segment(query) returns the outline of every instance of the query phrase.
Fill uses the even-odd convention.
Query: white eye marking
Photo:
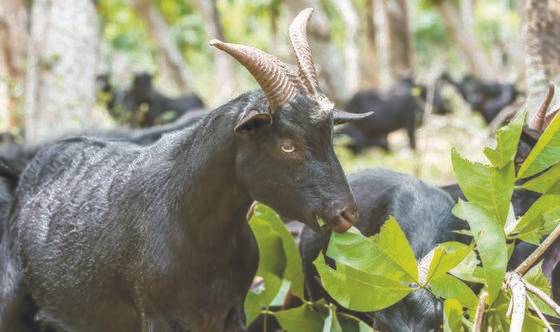
[[[290,144],[284,143],[286,144],[282,144],[281,147],[282,151],[286,153],[290,153],[295,151],[295,146]]]

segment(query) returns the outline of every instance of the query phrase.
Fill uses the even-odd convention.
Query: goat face
[[[334,110],[333,106],[321,94],[321,98],[298,94],[289,102],[273,113],[252,111],[244,112],[254,115],[241,115],[236,128],[237,138],[236,172],[253,198],[272,207],[285,217],[303,221],[313,229],[317,229],[317,218],[323,218],[327,223],[327,227],[339,232],[346,231],[357,219],[356,204],[342,169],[333,149],[332,139],[334,122],[340,122],[342,113]],[[252,120],[245,117],[251,116]]]
[[[289,35],[298,64],[297,72],[289,70],[288,66],[273,56],[255,48],[213,40],[210,44],[228,53],[247,68],[260,85],[266,98],[253,107],[242,110],[234,127],[236,134],[236,174],[254,199],[269,205],[285,217],[302,221],[317,230],[317,217],[324,219],[328,227],[341,233],[350,228],[357,218],[357,208],[345,176],[332,148],[333,124],[368,116],[372,113],[352,114],[334,110],[334,105],[321,91],[306,35],[306,26],[313,10],[309,8],[299,13],[290,26]]]

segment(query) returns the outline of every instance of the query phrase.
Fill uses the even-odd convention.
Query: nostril
[[[353,223],[356,221],[356,214],[354,210],[347,208],[341,211],[339,215],[350,222]]]
[[[354,205],[347,207],[342,210],[341,213],[342,216],[353,223],[354,223],[357,221],[358,217],[357,207]]]

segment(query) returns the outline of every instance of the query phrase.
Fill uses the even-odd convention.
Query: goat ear
[[[334,121],[334,125],[337,125],[362,119],[367,117],[373,114],[374,113],[373,111],[364,113],[352,113],[344,111],[335,110],[334,113],[333,117]]]
[[[250,134],[255,132],[259,129],[268,126],[272,123],[272,115],[268,112],[260,112],[256,110],[251,110],[247,111],[244,111],[239,117],[234,127],[234,132],[239,133],[243,133]]]

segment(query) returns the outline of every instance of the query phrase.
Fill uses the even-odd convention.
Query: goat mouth
[[[343,233],[347,231],[352,227],[354,223],[354,219],[350,217],[347,213],[344,212],[332,219],[327,223],[322,227],[324,227],[329,230],[332,230],[338,233]]]

